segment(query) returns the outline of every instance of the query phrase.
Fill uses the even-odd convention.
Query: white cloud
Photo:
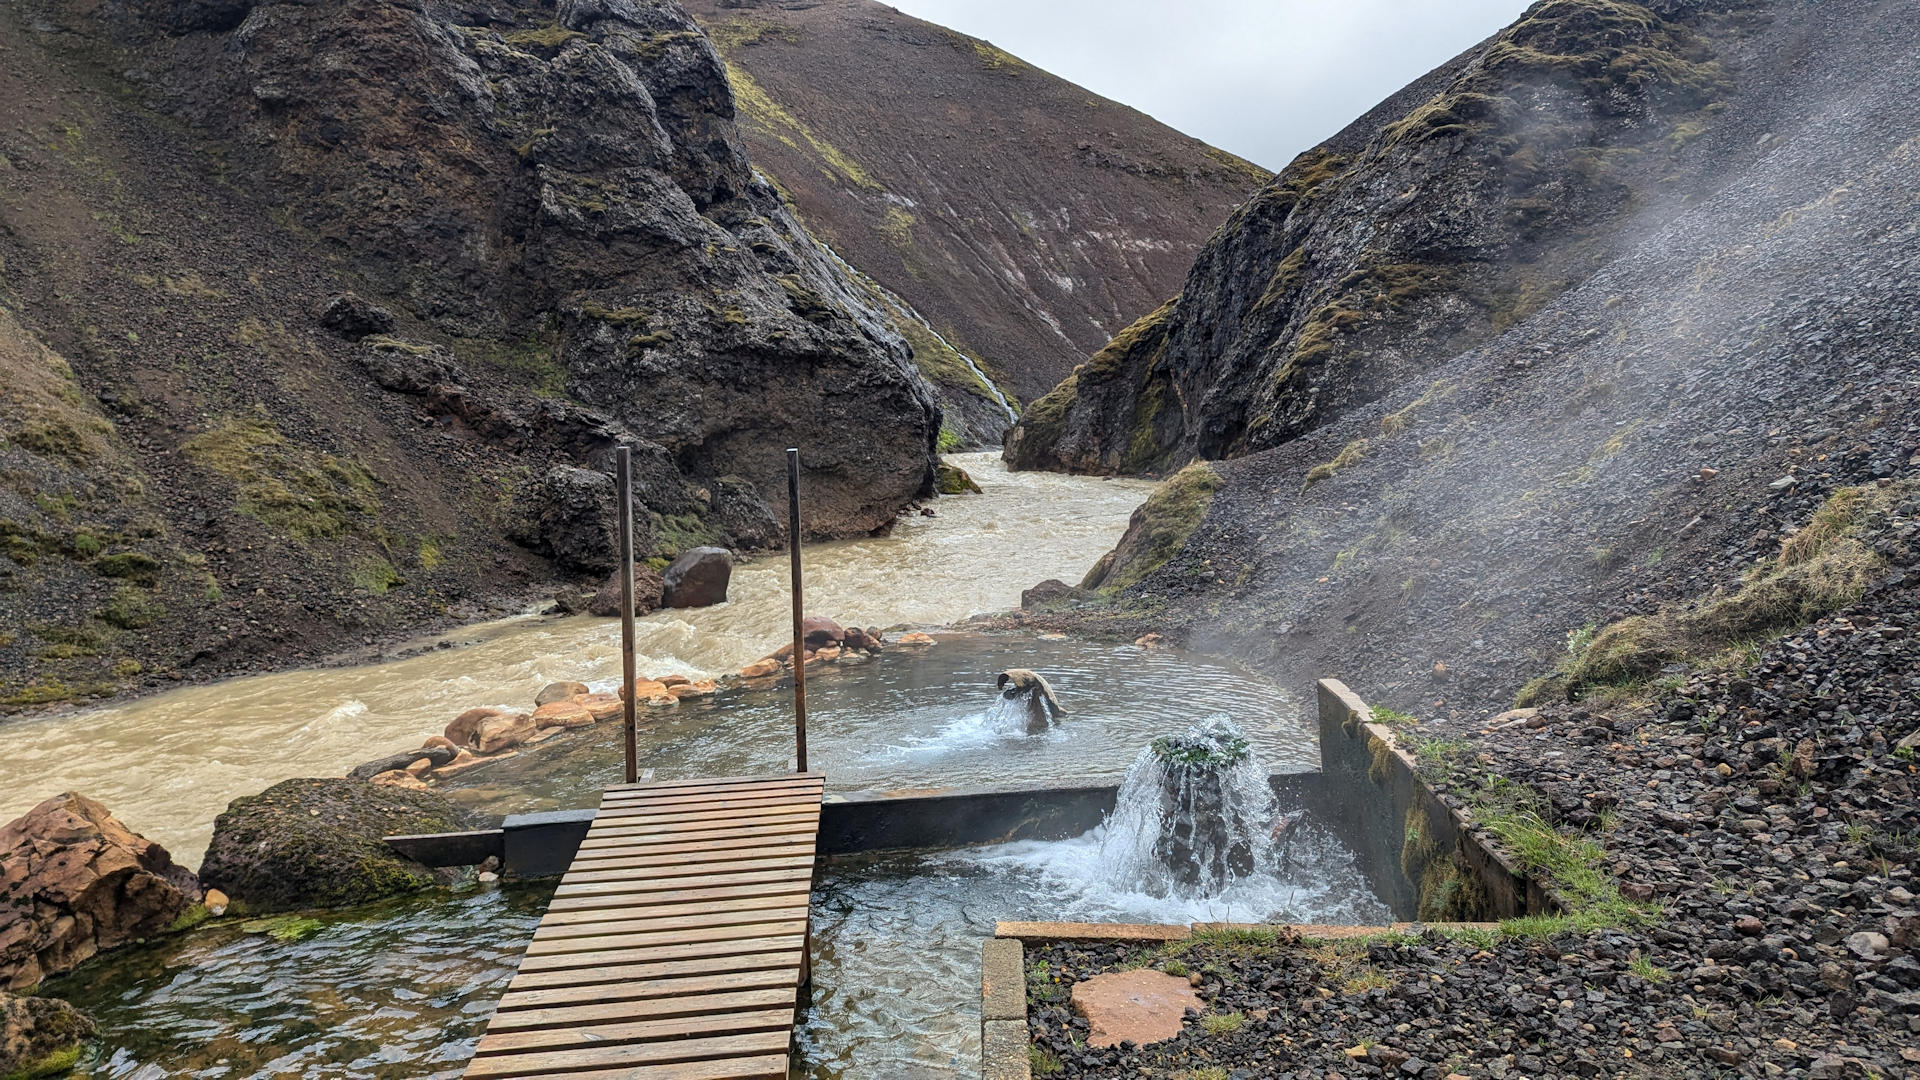
[[[1179,130],[1274,169],[1333,132],[1402,86],[1508,24],[1528,6],[1521,0],[892,0],[902,12],[985,39],[1041,68],[1147,113]]]

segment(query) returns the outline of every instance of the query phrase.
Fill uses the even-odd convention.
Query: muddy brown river
[[[462,629],[445,637],[469,645],[367,666],[297,670],[182,689],[107,708],[12,721],[0,728],[0,821],[9,820],[49,795],[74,790],[102,801],[133,829],[164,844],[186,865],[197,865],[211,833],[211,822],[233,797],[256,792],[288,777],[338,775],[369,758],[415,746],[464,709],[484,704],[526,708],[542,685],[560,678],[615,685],[619,666],[618,620],[527,616]],[[937,499],[935,517],[905,516],[891,536],[809,546],[804,554],[809,611],[864,625],[943,625],[979,612],[1018,606],[1020,590],[1051,576],[1075,581],[1116,541],[1151,485],[1143,481],[1007,472],[993,453],[951,456],[979,480],[984,494]],[[777,647],[788,633],[789,607],[785,558],[774,555],[737,567],[728,603],[710,608],[656,613],[639,621],[640,672],[727,673]]]

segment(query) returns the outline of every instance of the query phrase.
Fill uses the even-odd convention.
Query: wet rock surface
[[[0,990],[0,1076],[26,1078],[67,1074],[86,1041],[95,1034],[95,1024],[86,1014],[63,1000],[41,997],[19,996]]]
[[[697,547],[683,553],[673,561],[661,575],[662,588],[660,606],[664,608],[702,607],[725,602],[733,565],[732,553],[721,547]]]
[[[483,818],[435,793],[345,779],[312,778],[286,780],[259,794],[235,799],[218,819],[201,871],[202,881],[227,893],[235,906],[260,912],[346,906],[453,882],[459,871],[429,868],[401,857],[381,840],[386,835],[462,831],[486,826]]]
[[[194,873],[173,863],[166,849],[132,832],[98,802],[69,792],[49,799],[0,829],[0,985],[16,989],[36,985],[43,977],[68,970],[102,950],[132,942],[162,931],[201,897]]]

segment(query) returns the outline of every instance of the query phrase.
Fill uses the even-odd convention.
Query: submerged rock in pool
[[[162,931],[200,898],[200,888],[192,872],[173,863],[165,848],[132,832],[99,802],[70,792],[43,801],[20,818],[0,828],[0,987],[30,987],[46,976],[68,970],[101,951]]]
[[[95,1025],[83,1012],[63,1000],[39,997],[23,997],[0,991],[0,1077],[29,1077],[66,1075],[76,1061],[85,1042],[95,1035]]]
[[[382,841],[385,835],[457,831],[485,827],[485,820],[436,793],[337,779],[290,779],[257,795],[235,799],[216,821],[200,880],[227,893],[235,904],[252,911],[275,911],[352,905],[454,882],[460,871],[430,868],[400,856]]]

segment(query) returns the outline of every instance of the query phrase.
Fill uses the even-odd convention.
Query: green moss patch
[[[287,535],[303,540],[343,535],[378,508],[377,483],[371,473],[353,461],[287,441],[268,421],[236,418],[181,444],[181,452],[196,464],[229,479],[236,485],[238,510]]]
[[[1855,601],[1885,568],[1885,561],[1871,546],[1870,531],[1886,512],[1918,486],[1910,481],[1903,484],[1844,488],[1833,493],[1805,527],[1785,540],[1775,560],[1750,572],[1738,589],[1709,597],[1694,608],[1670,608],[1656,613],[1627,617],[1588,635],[1569,636],[1568,657],[1557,672],[1530,683],[1520,694],[1527,704],[1561,692],[1570,698],[1597,687],[1631,687],[1644,684],[1670,662],[1703,660],[1737,645],[1799,628]]]
[[[1216,493],[1225,485],[1221,476],[1206,462],[1194,462],[1156,487],[1133,517],[1109,571],[1101,583],[1102,589],[1115,592],[1133,585],[1160,568],[1180,550],[1201,523]]]

